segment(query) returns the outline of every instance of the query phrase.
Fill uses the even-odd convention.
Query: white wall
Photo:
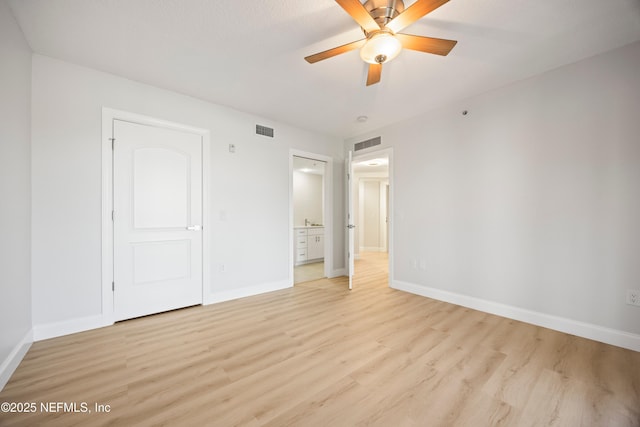
[[[640,308],[624,304],[627,288],[640,288],[640,43],[636,43],[491,92],[348,141],[352,143],[380,134],[384,146],[394,146],[394,284],[414,292],[529,314],[578,329],[584,326],[594,334],[612,334],[624,341],[627,333],[640,335]],[[640,350],[638,335],[629,338]]]
[[[294,212],[294,226],[305,226],[305,219],[308,219],[311,223],[324,224],[323,215],[324,206],[323,205],[323,176],[318,174],[293,171],[293,190]]]
[[[361,222],[360,245],[360,251],[378,250],[380,245],[380,181],[361,180],[359,196],[360,201],[362,224]]]
[[[30,145],[31,51],[6,3],[0,0],[0,184],[0,385],[1,389],[26,348],[23,343],[30,340],[31,325],[30,239],[31,200],[30,185]]]
[[[211,292],[228,296],[241,289],[256,289],[265,284],[286,283],[289,275],[289,244],[292,232],[289,228],[289,149],[294,148],[334,157],[335,255],[334,264],[336,268],[344,267],[344,238],[342,234],[343,184],[341,171],[344,166],[342,143],[337,139],[316,134],[178,94],[39,55],[33,57],[33,178],[33,307],[34,325],[39,326],[76,319],[90,318],[101,313],[101,111],[103,106],[211,130],[211,163],[212,252],[210,261],[212,274]],[[276,131],[273,139],[255,135],[255,123],[273,127]],[[230,143],[236,144],[236,151],[233,155],[227,150]],[[226,271],[220,272],[218,266],[223,263]]]

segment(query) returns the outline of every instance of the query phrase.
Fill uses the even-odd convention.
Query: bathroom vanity
[[[294,228],[294,244],[295,266],[313,262],[321,262],[324,258],[324,226],[299,226]]]

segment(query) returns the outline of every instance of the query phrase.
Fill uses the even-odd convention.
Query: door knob
[[[202,230],[202,227],[199,225],[195,225],[191,226],[187,226],[186,229],[190,231],[198,231]]]

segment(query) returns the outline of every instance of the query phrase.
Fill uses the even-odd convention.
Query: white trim
[[[90,316],[39,325],[35,325],[33,328],[33,337],[34,341],[38,341],[76,333],[104,327],[112,325],[114,322],[106,322],[104,317],[101,315],[96,315],[94,316]]]
[[[113,206],[113,192],[112,188],[113,178],[113,164],[112,160],[113,154],[110,141],[112,134],[113,125],[112,125],[115,114],[112,110],[102,108],[102,151],[102,234],[101,238],[102,246],[101,262],[102,282],[102,289],[101,312],[105,323],[114,324],[114,318],[113,293],[110,285],[113,280],[113,224],[111,218]]]
[[[202,304],[209,296],[208,288],[211,282],[210,259],[211,238],[210,205],[210,180],[211,146],[209,130],[190,126],[129,112],[103,107],[102,112],[102,306],[101,325],[96,327],[106,326],[114,323],[114,301],[112,289],[113,273],[113,224],[111,218],[113,203],[113,153],[111,145],[111,139],[113,132],[113,121],[117,119],[131,122],[198,134],[202,137],[202,211],[203,239]]]
[[[288,280],[282,280],[284,281],[273,282],[231,290],[214,292],[208,295],[203,304],[206,305],[242,298],[280,290],[290,288],[292,287]]]
[[[543,327],[593,340],[636,351],[640,351],[640,335],[604,327],[571,319],[556,316],[469,296],[402,281],[394,281],[391,287],[395,289],[442,301],[462,306]]]
[[[207,130],[201,130],[202,140],[202,219],[203,232],[202,251],[203,258],[202,267],[203,282],[202,293],[202,304],[204,305],[206,299],[211,292],[210,288],[212,280],[211,275],[211,271],[212,263],[210,262],[212,231],[211,213],[210,211],[212,192],[210,187],[211,177],[211,145],[210,132]]]
[[[33,341],[33,330],[29,330],[22,339],[16,345],[2,362],[0,365],[0,392],[3,389],[28,351]]]
[[[33,336],[34,342],[57,337],[104,327],[109,326],[113,323],[107,323],[102,315],[95,315],[84,317],[38,325],[34,325],[33,330]]]
[[[330,278],[334,278],[337,277],[346,276],[347,274],[347,269],[345,268],[341,268],[339,269],[334,269],[329,276],[326,277]]]
[[[294,283],[294,269],[295,265],[293,229],[294,225],[293,180],[293,157],[296,156],[326,162],[325,171],[323,178],[324,182],[323,206],[324,204],[323,220],[325,245],[324,246],[324,275],[329,278],[333,271],[333,251],[334,247],[333,216],[333,158],[328,156],[294,149],[289,149],[289,228],[288,232],[289,238],[289,282],[292,287]]]

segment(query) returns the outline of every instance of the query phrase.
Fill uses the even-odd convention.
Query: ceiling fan
[[[368,0],[363,4],[358,0],[335,0],[339,5],[361,26],[366,38],[331,49],[305,57],[306,62],[313,63],[353,50],[360,48],[360,56],[369,66],[366,86],[380,82],[382,65],[390,61],[398,55],[402,48],[446,56],[452,49],[456,45],[457,41],[405,34],[399,32],[422,17],[449,1],[450,0],[418,0],[405,10],[403,0]]]

